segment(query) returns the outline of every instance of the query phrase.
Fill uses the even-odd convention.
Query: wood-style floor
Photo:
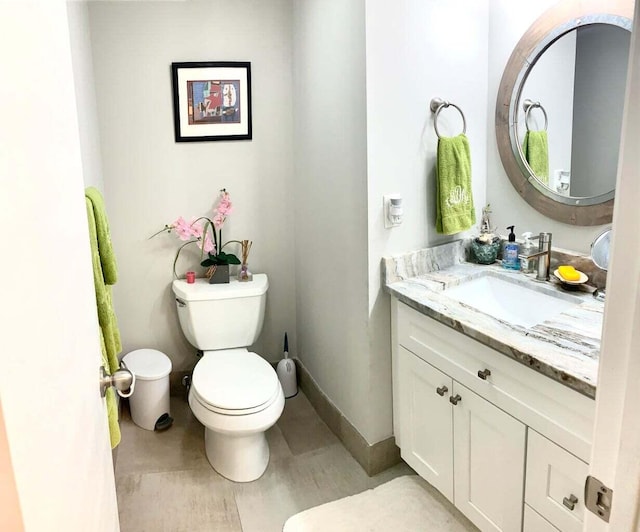
[[[117,455],[116,480],[121,532],[209,532],[280,532],[288,517],[309,508],[375,487],[400,475],[415,474],[411,468],[402,463],[374,477],[370,478],[318,416],[301,391],[296,397],[287,400],[284,412],[277,424],[267,433],[271,454],[269,466],[261,478],[251,483],[234,483],[218,475],[210,466],[205,456],[203,427],[192,414],[183,397],[171,397],[171,413],[175,420],[173,426],[165,432],[156,433],[139,428],[131,421],[126,405],[121,419],[122,439]],[[444,497],[430,487],[429,493],[437,510],[449,514],[445,531],[476,530]]]

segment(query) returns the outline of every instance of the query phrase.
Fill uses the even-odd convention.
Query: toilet
[[[205,427],[205,443],[206,455],[213,468],[227,479],[238,482],[248,482],[258,479],[266,470],[269,460],[269,448],[264,432],[276,423],[284,409],[284,395],[275,370],[264,358],[246,349],[258,339],[263,324],[268,280],[266,274],[254,274],[252,282],[239,282],[235,279],[227,284],[209,284],[207,279],[196,279],[196,283],[188,283],[184,280],[174,280],[173,286],[181,328],[188,341],[204,353],[194,369],[188,399],[192,412]]]

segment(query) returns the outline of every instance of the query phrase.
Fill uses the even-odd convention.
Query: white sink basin
[[[529,328],[547,320],[581,303],[579,299],[546,291],[543,293],[519,284],[491,276],[483,276],[448,289],[444,293],[448,296],[491,316],[507,322]]]

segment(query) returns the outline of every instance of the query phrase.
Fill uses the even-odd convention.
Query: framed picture
[[[175,142],[236,140],[250,140],[252,136],[250,62],[182,62],[171,64],[172,77]]]

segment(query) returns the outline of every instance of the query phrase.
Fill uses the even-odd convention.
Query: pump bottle
[[[502,258],[502,268],[509,270],[519,270],[520,266],[518,257],[519,253],[519,246],[515,240],[514,225],[506,227],[511,231],[508,237],[508,241],[504,244]]]
[[[522,273],[532,273],[535,271],[537,259],[533,258],[531,260],[528,256],[535,254],[538,250],[531,240],[532,234],[531,232],[526,232],[522,234],[523,242],[521,249],[521,256],[523,256],[520,262],[521,268]]]

